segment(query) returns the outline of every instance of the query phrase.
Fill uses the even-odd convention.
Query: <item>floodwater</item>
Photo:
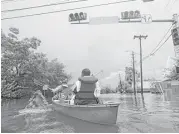
[[[135,132],[133,133],[145,132],[156,133],[160,132],[167,133],[165,132],[175,133],[179,133],[179,94],[173,94],[169,92],[163,95],[147,93],[144,93],[144,95],[138,94],[135,96],[132,94],[122,94],[124,95],[117,94],[113,94],[103,95],[102,97],[105,101],[109,101],[120,102],[121,104],[118,111],[117,124],[112,126],[103,125],[99,125],[83,121],[70,117],[61,114],[55,111],[50,111],[42,112],[31,114],[25,114],[19,115],[18,111],[24,109],[28,103],[28,99],[15,100],[7,101],[3,100],[1,104],[1,133],[6,132],[11,133],[9,132],[39,133],[84,133],[115,133],[119,132],[128,133]]]

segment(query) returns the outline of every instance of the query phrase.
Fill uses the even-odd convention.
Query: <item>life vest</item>
[[[99,80],[93,76],[84,76],[86,77],[81,77],[78,79],[81,83],[80,91],[76,93],[75,99],[84,100],[96,100],[96,97],[94,96],[94,92],[96,88],[96,82]]]

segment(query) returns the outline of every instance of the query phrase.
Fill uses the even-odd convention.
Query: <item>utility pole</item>
[[[133,50],[132,52],[132,56],[133,70],[133,82],[134,90],[134,94],[136,94],[136,86],[135,73],[135,64],[134,55],[135,57]]]
[[[122,88],[121,76],[119,72],[119,78],[120,84],[119,82],[120,85],[120,90],[121,88],[120,92],[121,91],[123,87]]]
[[[132,64],[133,68],[132,66],[133,76],[133,82],[134,90],[134,94],[138,93],[136,91],[136,77],[135,64],[135,54],[139,54],[138,53],[134,53],[136,52],[129,50],[131,51],[125,51],[128,52],[132,52]]]
[[[142,46],[141,42],[142,38],[146,39],[148,36],[147,35],[145,36],[141,35],[137,36],[135,34],[134,39],[137,38],[140,40],[140,68],[141,82],[141,92],[143,95],[143,76],[142,63]]]

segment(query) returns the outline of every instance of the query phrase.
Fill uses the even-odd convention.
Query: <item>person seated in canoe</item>
[[[99,97],[101,88],[100,89],[99,83],[97,78],[93,76],[91,76],[91,74],[90,70],[86,68],[82,70],[81,76],[75,84],[75,88],[72,89],[72,91],[73,91],[75,95],[74,100],[74,104],[77,105],[81,105],[94,104],[98,104],[99,102],[98,98],[96,97]]]
[[[53,89],[50,90],[55,94],[53,98],[55,100],[59,100],[61,98],[62,99],[66,99],[66,96],[61,92],[65,89],[68,88],[67,81],[67,79],[64,80],[59,82],[62,83],[60,85]]]

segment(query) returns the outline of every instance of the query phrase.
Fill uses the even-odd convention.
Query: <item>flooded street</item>
[[[40,133],[38,132],[45,133],[57,133],[62,132],[69,133],[73,132],[78,133],[89,133],[87,132],[94,133],[103,133],[108,132],[106,133],[126,132],[130,133],[131,132],[164,132],[162,133],[168,132],[172,132],[176,133],[179,132],[179,95],[173,95],[169,93],[165,93],[165,95],[160,95],[154,94],[146,93],[143,96],[138,93],[136,97],[132,94],[122,94],[124,95],[116,94],[104,95],[102,96],[105,101],[109,101],[120,102],[121,104],[119,107],[118,113],[117,124],[113,126],[99,125],[79,120],[71,117],[65,116],[55,111],[39,112],[39,113],[19,115],[18,111],[24,108],[28,103],[28,99],[15,100],[9,101],[2,101],[1,116],[1,131],[4,132],[32,132]]]
[[[2,0],[1,3],[2,8],[1,13],[1,78],[1,132],[4,133],[179,133],[179,7],[179,0],[69,0],[39,0],[35,2],[26,0]]]

